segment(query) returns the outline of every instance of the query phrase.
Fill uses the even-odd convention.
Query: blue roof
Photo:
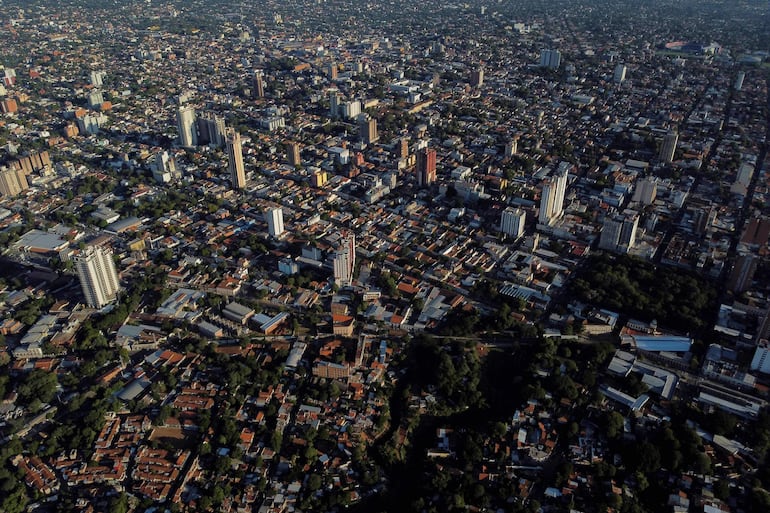
[[[689,337],[673,336],[642,336],[633,336],[637,350],[656,352],[688,352],[693,341]]]

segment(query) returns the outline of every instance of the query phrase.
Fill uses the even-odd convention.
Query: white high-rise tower
[[[538,220],[540,225],[550,226],[556,219],[560,218],[563,212],[563,206],[568,180],[569,163],[562,163],[559,167],[555,175],[546,180],[542,189],[539,215]]]
[[[187,148],[195,147],[197,144],[197,138],[196,115],[194,107],[190,106],[180,106],[177,111],[177,119],[180,145]]]
[[[92,308],[101,308],[115,300],[120,287],[118,275],[112,257],[111,251],[100,247],[90,246],[84,249],[82,253],[74,258],[75,267],[79,277],[81,286],[87,302]]]
[[[268,232],[271,237],[279,237],[284,231],[283,210],[279,207],[277,208],[272,208],[265,211],[264,216],[268,226]]]

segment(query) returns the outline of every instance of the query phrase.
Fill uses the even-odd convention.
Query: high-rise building
[[[301,165],[300,150],[300,145],[295,142],[287,142],[287,160],[290,165],[295,166]]]
[[[101,107],[104,102],[104,96],[101,90],[94,90],[89,93],[88,98],[88,104],[90,108],[95,109],[101,108]]]
[[[226,122],[223,116],[206,113],[197,118],[197,127],[198,131],[197,144],[208,144],[220,148],[225,146],[225,138]]]
[[[523,235],[526,218],[526,212],[519,208],[508,207],[503,211],[501,219],[501,232],[516,239],[520,238]]]
[[[737,76],[736,80],[734,84],[734,89],[737,91],[741,91],[745,78],[745,72],[741,71],[737,74]]]
[[[255,71],[254,82],[255,94],[257,98],[264,98],[264,75],[262,70]]]
[[[245,187],[245,173],[240,134],[230,127],[225,130],[226,145],[228,156],[228,169],[230,176],[231,184],[234,189],[241,189]]]
[[[120,287],[118,276],[112,257],[112,252],[104,248],[93,246],[87,246],[82,253],[74,257],[74,263],[87,304],[94,308],[101,308],[115,300]]]
[[[416,156],[416,170],[418,186],[428,186],[436,181],[436,167],[437,157],[436,150],[428,147],[420,149]]]
[[[634,247],[636,238],[636,232],[638,224],[638,216],[635,212],[631,212],[624,215],[618,214],[607,216],[604,220],[598,248],[619,253],[628,253],[630,249]]]
[[[179,142],[182,147],[191,148],[197,146],[198,135],[196,127],[196,113],[194,107],[188,106],[180,105],[177,111],[177,120],[179,136]]]
[[[561,61],[561,54],[559,50],[543,49],[540,54],[540,67],[543,67],[553,69],[558,69],[560,65]]]
[[[155,168],[153,172],[153,175],[156,180],[161,183],[167,183],[180,177],[177,170],[175,159],[166,151],[162,151],[157,154],[155,158]]]
[[[338,76],[338,67],[336,63],[337,62],[333,62],[329,64],[328,69],[328,76],[329,80],[333,81],[337,80]]]
[[[357,116],[357,121],[360,139],[367,144],[371,144],[377,141],[379,138],[377,127],[377,121],[367,114],[366,113],[362,113]]]
[[[517,154],[518,150],[518,137],[514,137],[506,143],[504,151],[504,157],[511,157],[516,154]]]
[[[567,186],[570,163],[562,162],[556,173],[545,181],[542,188],[539,214],[538,219],[539,224],[549,226],[563,214],[563,205]]]
[[[333,269],[335,282],[339,287],[352,285],[355,268],[355,251],[356,247],[354,234],[348,233],[341,238],[339,247],[335,253],[333,259]]]
[[[282,208],[278,207],[276,208],[271,208],[265,211],[264,216],[268,226],[268,232],[270,236],[278,238],[284,231],[284,224]]]
[[[470,83],[472,87],[480,87],[483,85],[484,75],[484,70],[481,66],[471,72],[470,79]]]
[[[613,80],[615,83],[620,84],[626,79],[626,74],[627,70],[626,66],[622,64],[618,64],[614,69]]]
[[[14,69],[8,68],[3,68],[2,70],[3,82],[4,86],[13,86],[16,82],[16,73]]]
[[[399,145],[399,158],[407,158],[409,155],[409,142],[408,138],[405,137],[400,140]]]
[[[310,179],[311,177],[311,184],[315,187],[322,187],[326,184],[328,180],[328,176],[327,172],[320,169],[318,169],[312,173]]]
[[[658,179],[652,176],[647,176],[637,181],[632,201],[644,205],[652,205],[656,199]]]
[[[361,102],[358,100],[353,100],[341,104],[338,109],[338,116],[349,119],[356,118],[361,112]]]
[[[4,113],[14,113],[18,112],[18,105],[16,99],[12,98],[5,98],[0,104],[0,109]]]
[[[339,110],[340,106],[339,102],[340,100],[339,93],[336,89],[332,89],[329,94],[330,109],[329,111],[330,117],[335,118],[340,115]]]
[[[30,188],[24,172],[22,169],[1,167],[0,170],[0,194],[4,197],[10,197],[15,196]]]
[[[103,81],[105,74],[103,71],[92,70],[89,76],[90,82],[93,87],[100,87],[103,85]]]
[[[749,288],[753,279],[757,266],[758,257],[749,253],[738,255],[727,282],[727,289],[735,293],[741,293]]]
[[[659,160],[666,163],[671,163],[673,160],[678,141],[678,133],[675,131],[670,131],[664,138],[661,147],[659,155]]]
[[[766,374],[770,374],[770,345],[766,341],[760,343],[756,348],[749,368],[753,371],[757,371]]]

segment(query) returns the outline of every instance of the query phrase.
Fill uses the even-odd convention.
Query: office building
[[[601,249],[618,253],[628,253],[630,249],[634,247],[639,216],[634,212],[629,212],[624,215],[618,214],[606,217],[604,221],[600,238],[599,245]]]
[[[357,122],[359,134],[359,138],[366,144],[371,144],[377,141],[379,138],[377,127],[377,121],[367,114],[365,113],[360,113],[357,118]]]
[[[340,244],[333,257],[333,268],[335,285],[336,283],[339,287],[352,285],[355,268],[355,237],[352,233],[348,233],[340,239]]]
[[[23,169],[18,168],[10,168],[2,167],[0,170],[0,194],[4,197],[10,197],[15,196],[30,188]]]
[[[560,51],[556,50],[548,49],[542,49],[540,55],[540,67],[552,69],[558,69],[561,63],[561,55]]]
[[[181,105],[177,111],[177,120],[179,136],[179,145],[186,148],[191,148],[197,146],[198,136],[196,122],[196,114],[195,109],[191,106],[187,106]]]
[[[255,71],[254,84],[255,94],[256,98],[264,98],[264,73],[260,70]]]
[[[614,68],[613,80],[616,84],[620,84],[626,79],[626,75],[627,69],[625,65],[619,64]]]
[[[544,182],[541,194],[540,208],[538,219],[539,224],[546,226],[550,226],[555,221],[561,217],[563,213],[563,205],[567,187],[569,163],[562,163],[555,174]]]
[[[283,210],[279,207],[275,208],[271,208],[265,211],[264,214],[265,221],[267,222],[269,235],[273,237],[280,237],[284,230]]]
[[[93,246],[89,246],[73,259],[87,304],[94,308],[101,308],[115,300],[120,287],[118,276],[112,257],[112,252],[104,248]]]
[[[521,208],[516,208],[508,207],[503,211],[501,219],[501,226],[500,228],[501,232],[515,239],[520,238],[524,233],[524,229],[526,218],[526,214]]]
[[[676,148],[678,141],[678,133],[674,131],[670,131],[664,138],[661,147],[659,155],[659,160],[665,163],[671,163],[673,160]]]
[[[226,143],[228,158],[228,169],[233,189],[241,189],[245,187],[245,173],[240,134],[233,129],[229,128],[225,132]]]
[[[436,150],[426,147],[419,150],[416,156],[416,170],[418,186],[428,186],[436,181],[436,163],[437,159]]]
[[[287,148],[286,157],[289,164],[293,166],[297,166],[301,165],[300,149],[300,145],[295,142],[287,142]]]
[[[483,85],[484,75],[484,71],[483,67],[479,67],[471,72],[470,79],[470,83],[472,87],[480,87]]]

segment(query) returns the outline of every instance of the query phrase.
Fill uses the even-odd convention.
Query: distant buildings
[[[84,249],[82,253],[73,258],[74,263],[87,304],[94,308],[101,308],[115,300],[120,287],[118,276],[112,257],[111,251],[100,247],[90,246]]]
[[[233,129],[226,129],[226,144],[228,156],[228,169],[233,189],[241,189],[245,187],[245,173],[240,134]]]
[[[561,54],[559,50],[547,49],[542,49],[540,55],[540,59],[539,63],[540,67],[552,69],[558,69],[561,63]]]
[[[501,219],[501,226],[500,228],[501,232],[516,239],[520,238],[524,232],[524,227],[526,219],[526,214],[521,208],[516,208],[508,207],[503,211]]]

